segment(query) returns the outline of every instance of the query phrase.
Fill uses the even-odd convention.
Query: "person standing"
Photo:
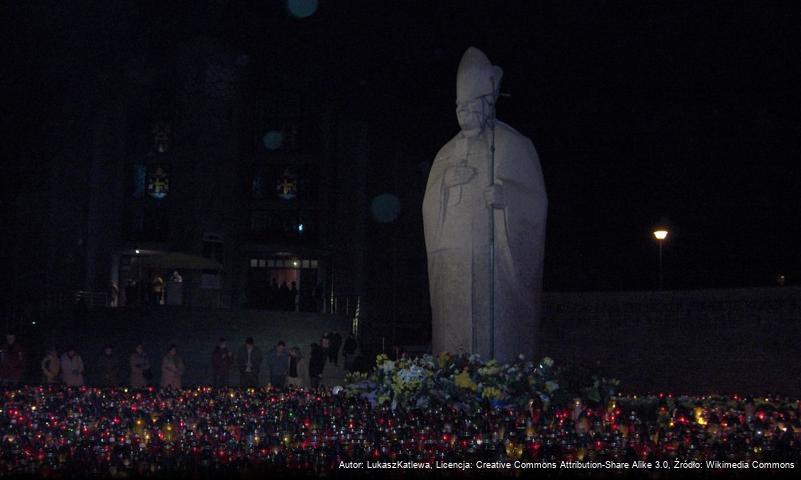
[[[110,294],[109,307],[116,308],[119,304],[119,295],[120,293],[118,284],[114,281],[110,281]]]
[[[130,369],[130,384],[132,388],[143,388],[147,386],[152,377],[152,372],[149,357],[145,351],[142,344],[138,344],[129,359]]]
[[[289,299],[288,310],[291,311],[298,311],[298,291],[296,282],[292,281],[289,295]]]
[[[43,383],[48,384],[53,384],[57,383],[60,372],[60,362],[59,357],[55,348],[51,348],[41,363],[41,369],[43,376]]]
[[[215,348],[212,354],[213,384],[214,387],[224,387],[228,385],[229,379],[229,373],[233,363],[233,354],[228,350],[225,338],[220,338],[219,343]]]
[[[320,377],[322,373],[325,362],[325,353],[322,347],[316,343],[312,343],[308,369],[311,388],[317,388],[320,383]]]
[[[65,385],[72,387],[79,387],[84,385],[84,364],[81,357],[76,351],[74,347],[70,346],[65,353],[61,355],[60,363],[62,379]]]
[[[267,359],[270,370],[270,384],[278,388],[284,388],[286,384],[286,380],[289,367],[289,357],[286,351],[285,342],[281,339],[274,348],[269,352]]]
[[[182,378],[185,368],[181,357],[177,355],[177,347],[174,343],[169,346],[168,352],[163,358],[161,368],[161,388],[168,389],[178,390],[182,388]]]
[[[100,380],[99,385],[103,387],[115,387],[120,384],[119,369],[119,362],[113,351],[113,346],[109,344],[105,345],[102,353],[98,361],[98,368],[100,375]]]
[[[323,345],[326,353],[324,356],[324,362],[320,378],[321,385],[327,388],[331,388],[337,385],[341,385],[344,380],[345,375],[343,366],[337,362],[338,351],[334,347],[329,337],[327,336],[323,338]]]
[[[289,368],[287,376],[287,385],[291,385],[307,389],[311,388],[311,380],[309,374],[308,362],[303,356],[299,347],[294,345],[289,351]]]
[[[183,279],[177,270],[172,273],[172,274],[166,286],[166,304],[171,305],[183,305]]]
[[[165,283],[164,279],[157,272],[153,277],[151,286],[152,288],[152,303],[155,305],[164,305],[164,297]]]
[[[277,310],[280,308],[278,306],[280,302],[279,298],[280,294],[280,290],[276,278],[272,278],[268,289],[267,306],[268,310]]]
[[[314,303],[313,312],[320,313],[324,313],[325,311],[323,300],[323,291],[321,283],[317,283],[314,288],[312,292],[312,298]]]
[[[131,306],[135,305],[136,291],[136,287],[133,279],[128,279],[125,286],[124,291],[124,306]]]
[[[237,361],[240,371],[240,383],[242,387],[258,387],[258,379],[260,367],[262,360],[262,352],[255,346],[253,338],[249,337],[245,340],[245,345],[238,350]]]
[[[19,384],[24,370],[25,354],[24,350],[16,340],[16,335],[9,332],[6,336],[6,341],[0,350],[0,386],[15,386]]]
[[[342,350],[343,357],[343,361],[346,371],[353,371],[354,360],[358,346],[358,344],[353,334],[351,333],[344,342]]]
[[[337,330],[330,334],[330,354],[334,363],[338,364],[340,348],[342,344],[342,337]]]
[[[279,288],[278,303],[278,309],[285,311],[289,310],[290,296],[291,295],[290,290],[286,282],[284,281]]]

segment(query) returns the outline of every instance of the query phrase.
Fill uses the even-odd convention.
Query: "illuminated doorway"
[[[318,261],[314,259],[286,258],[251,258],[248,279],[248,307],[272,310],[297,311],[317,311],[317,300],[315,295],[320,296],[322,292],[318,287]]]

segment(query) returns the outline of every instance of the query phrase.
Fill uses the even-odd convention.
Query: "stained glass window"
[[[169,177],[166,171],[163,167],[154,167],[150,173],[147,184],[147,190],[149,195],[153,198],[160,200],[165,198],[169,191]]]
[[[283,200],[291,200],[297,197],[298,193],[298,178],[293,168],[289,167],[286,167],[281,175],[277,178],[276,190],[278,197]]]

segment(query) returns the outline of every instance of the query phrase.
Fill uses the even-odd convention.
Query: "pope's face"
[[[481,97],[475,99],[459,102],[457,104],[456,112],[459,125],[466,136],[473,136],[482,132],[486,122],[487,114],[485,104]]]

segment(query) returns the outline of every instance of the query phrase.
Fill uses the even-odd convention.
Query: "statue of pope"
[[[541,289],[547,209],[547,197],[538,155],[532,142],[511,127],[495,119],[494,107],[498,97],[502,70],[492,64],[480,50],[470,47],[463,55],[457,73],[456,112],[461,131],[438,151],[429,175],[423,205],[423,215],[433,322],[433,352],[478,353],[484,358],[493,357],[502,362],[511,361],[521,354],[529,358],[535,354],[541,313]]]

